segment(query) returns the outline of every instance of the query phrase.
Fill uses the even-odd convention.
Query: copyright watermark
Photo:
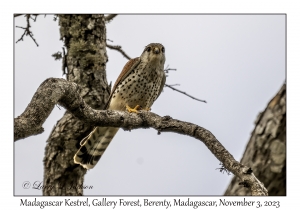
[[[39,181],[35,181],[31,183],[32,182],[26,181],[25,180],[22,184],[22,188],[25,189],[35,189],[40,190],[45,189],[52,190],[54,187],[54,185],[44,185],[43,182]],[[93,186],[91,185],[79,185],[73,184],[68,186],[60,184],[59,184],[58,188],[61,189],[93,189]]]
[[[24,181],[26,182],[23,182],[22,187],[25,189],[29,189],[31,185],[32,184],[28,181]]]

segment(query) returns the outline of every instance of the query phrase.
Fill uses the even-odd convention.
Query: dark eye
[[[147,47],[146,50],[148,52],[152,51],[151,50],[151,47]]]
[[[161,49],[163,53],[165,52],[165,48],[163,46],[162,49]]]

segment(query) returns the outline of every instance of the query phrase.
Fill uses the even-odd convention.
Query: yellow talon
[[[151,111],[151,108],[147,107],[144,109],[139,105],[136,105],[135,108],[132,109],[132,108],[127,105],[126,106],[126,110],[131,113],[134,112],[134,113],[138,113],[139,110]]]
[[[135,108],[132,109],[132,108],[127,105],[126,106],[126,110],[131,113],[134,112],[134,113],[138,113],[138,109],[139,110],[142,108],[138,105],[136,105]]]

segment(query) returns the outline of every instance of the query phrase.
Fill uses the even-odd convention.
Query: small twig
[[[106,16],[105,15],[105,20],[106,22],[110,22],[111,20],[117,16],[117,14],[110,14]]]
[[[23,41],[23,39],[24,35],[28,36],[29,35],[35,43],[38,47],[39,46],[35,39],[34,39],[32,31],[30,30],[31,24],[30,26],[30,21],[31,15],[24,15],[26,16],[27,26],[25,27],[15,26],[18,28],[24,29],[24,32],[20,38],[20,39],[17,40],[16,43],[20,42],[18,41]],[[36,20],[35,18],[34,22]],[[37,16],[36,14],[35,16]]]
[[[217,171],[217,169],[220,170],[221,173],[222,171],[223,175],[225,171],[228,175],[231,175],[230,171],[227,169],[225,167],[223,163],[218,164],[221,165],[221,168],[216,168]]]
[[[16,17],[24,15],[25,14],[14,14],[14,17]]]
[[[58,52],[51,55],[53,57],[54,57],[55,60],[59,60],[62,59],[62,54],[59,50]]]
[[[65,49],[66,48],[62,47],[63,51],[63,56],[62,67],[63,75],[66,74],[65,68],[66,69],[67,68],[66,57]]]
[[[167,84],[165,84],[165,86],[171,88],[171,89],[181,93],[195,100],[206,103],[208,103],[204,100],[198,99],[188,94],[187,93],[177,89]]]
[[[180,86],[180,84],[173,84],[168,86],[173,86],[171,87],[176,86]]]
[[[16,17],[24,15],[25,18],[27,16],[27,14],[14,14],[14,17]],[[40,14],[31,14],[31,16],[38,16]],[[45,15],[46,17],[46,14]]]
[[[117,45],[115,46],[107,44],[105,45],[110,49],[117,50],[118,51],[125,57],[129,60],[132,59],[121,49],[122,47]]]
[[[113,40],[107,39],[105,40],[112,42],[113,42]]]
[[[37,15],[35,15],[34,19],[31,15],[30,18],[35,22],[37,18]]]
[[[168,68],[163,70],[167,73],[172,70],[175,71],[178,69],[174,69]]]
[[[169,68],[169,65],[167,65],[167,67],[163,70],[167,73],[169,73],[169,71],[176,71],[178,69]]]

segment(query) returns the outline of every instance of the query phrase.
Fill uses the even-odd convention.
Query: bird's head
[[[157,63],[157,61],[160,65],[164,65],[165,61],[165,49],[163,45],[158,43],[152,43],[148,45],[147,45],[144,50],[140,57],[142,61],[150,62],[153,63]]]

